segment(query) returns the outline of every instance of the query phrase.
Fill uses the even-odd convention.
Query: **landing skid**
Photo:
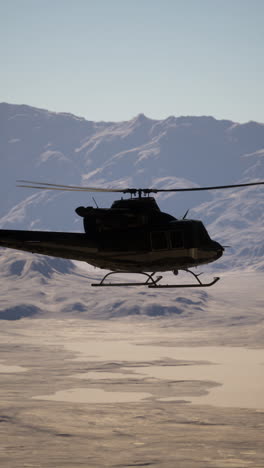
[[[110,272],[106,274],[100,282],[101,283],[94,283],[90,285],[94,286],[98,286],[96,287],[103,286],[110,286],[114,287],[121,286],[148,286],[152,285],[152,287],[158,287],[157,284],[162,278],[162,276],[158,276],[155,280],[153,277],[154,273],[150,274],[143,272],[137,273],[140,274],[145,275],[147,278],[145,282],[133,282],[113,283],[105,282],[106,278],[110,276],[110,275],[119,274],[132,274],[129,272],[120,271],[116,271],[114,272]]]
[[[155,272],[150,274],[144,272],[138,273],[147,277],[146,281],[139,282],[121,282],[123,283],[115,282],[117,283],[105,282],[105,280],[110,276],[116,274],[122,274],[126,273],[130,274],[132,273],[121,271],[110,272],[105,275],[99,283],[93,283],[92,286],[99,287],[118,287],[141,286],[146,286],[149,288],[190,288],[194,287],[196,288],[205,287],[209,287],[213,285],[221,278],[215,277],[211,282],[207,283],[202,282],[199,277],[202,274],[196,274],[190,270],[185,269],[185,271],[193,275],[197,281],[197,283],[167,284],[158,284],[162,277],[163,276],[158,276],[154,279]]]

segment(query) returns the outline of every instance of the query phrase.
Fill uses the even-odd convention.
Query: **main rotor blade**
[[[150,189],[148,190],[152,191],[156,193],[161,192],[176,192],[191,191],[195,191],[216,190],[221,189],[236,188],[243,187],[260,185],[264,185],[264,181],[260,182],[254,182],[248,183],[236,184],[217,186],[209,186],[201,187],[185,188],[165,189]]]
[[[258,182],[254,182],[238,184],[234,184],[217,186],[210,186],[185,188],[165,189],[147,188],[143,189],[137,188],[123,188],[118,189],[114,188],[100,188],[96,187],[76,186],[56,184],[47,183],[41,182],[37,182],[25,180],[18,180],[19,185],[18,183],[17,187],[31,188],[45,190],[77,191],[84,192],[93,192],[124,193],[128,193],[141,196],[141,194],[145,194],[165,192],[183,192],[198,191],[215,190],[219,190],[233,188],[246,187],[253,186],[264,185],[264,181]]]
[[[138,189],[120,189],[104,188],[88,187],[82,186],[78,186],[55,184],[40,182],[31,181],[25,180],[17,180],[18,183],[17,187],[30,188],[45,190],[52,190],[73,191],[77,191],[100,192],[116,192],[123,193],[127,192],[136,193]]]

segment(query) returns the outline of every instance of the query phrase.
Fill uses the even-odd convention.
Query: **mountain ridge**
[[[145,187],[168,188],[187,186],[218,185],[264,179],[264,124],[250,121],[242,124],[223,119],[218,120],[211,116],[171,116],[162,120],[150,119],[143,114],[139,114],[131,120],[122,122],[93,122],[69,113],[59,113],[24,105],[1,103],[0,108],[0,147],[1,161],[0,184],[0,227],[11,229],[25,229],[83,231],[82,222],[74,213],[76,206],[93,203],[91,194],[39,192],[14,187],[16,179],[27,179],[66,184],[124,188],[129,187]],[[254,264],[256,269],[263,269],[262,249],[263,243],[263,188],[253,188],[220,192],[188,194],[159,194],[156,198],[162,210],[180,218],[190,207],[190,217],[197,217],[203,221],[213,237],[226,245],[231,244],[236,254],[225,253],[216,268],[243,268]],[[96,194],[96,200],[99,206],[111,205],[114,195]]]

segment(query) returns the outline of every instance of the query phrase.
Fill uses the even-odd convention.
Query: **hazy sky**
[[[253,120],[264,122],[264,0],[7,0],[0,0],[0,54],[1,60],[0,83],[0,102],[23,103],[52,110],[69,112],[94,120],[128,120],[141,112],[154,119],[166,118],[170,115],[210,115],[242,122]]]

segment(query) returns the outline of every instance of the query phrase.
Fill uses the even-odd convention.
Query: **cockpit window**
[[[165,232],[160,231],[156,231],[151,233],[151,239],[152,249],[155,250],[159,250],[166,249],[168,248],[167,241],[167,237]]]
[[[183,232],[178,230],[179,231],[174,231],[170,232],[171,247],[174,249],[177,248],[182,248],[183,246]]]

